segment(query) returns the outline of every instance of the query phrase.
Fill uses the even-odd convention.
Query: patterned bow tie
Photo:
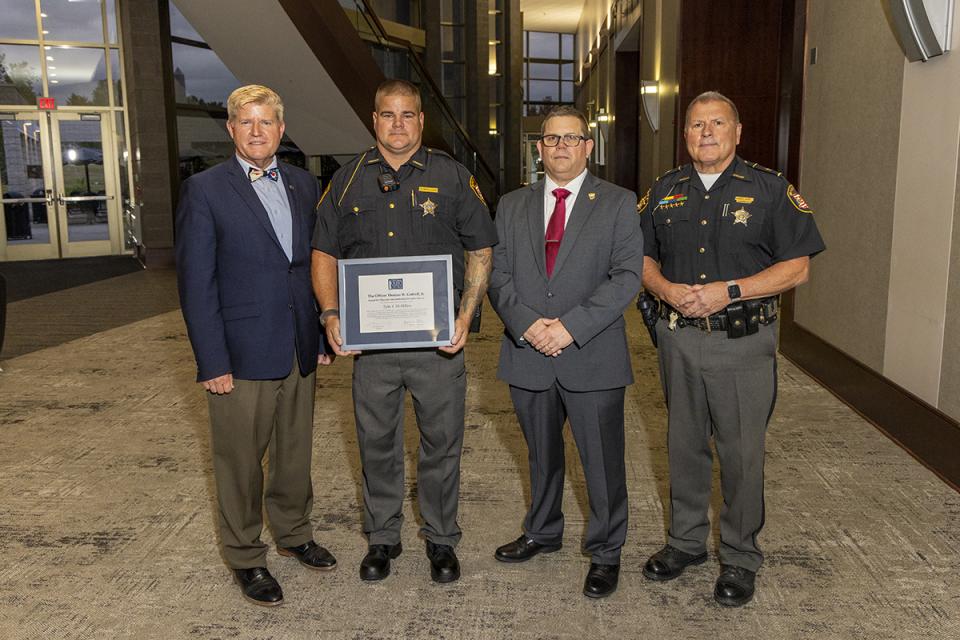
[[[275,182],[278,180],[278,169],[275,167],[265,170],[257,169],[259,168],[250,167],[248,173],[249,181],[254,182],[263,177],[266,177]]]

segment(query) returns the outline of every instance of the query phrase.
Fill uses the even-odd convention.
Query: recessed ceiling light
[[[46,18],[49,16],[45,13],[42,13],[40,14],[42,18]]]
[[[53,84],[56,84],[60,81],[56,80],[51,80],[50,82]]]
[[[53,61],[54,59],[54,57],[50,56],[46,56],[46,59],[49,61]]]

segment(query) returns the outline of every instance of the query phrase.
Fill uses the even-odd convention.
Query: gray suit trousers
[[[432,348],[400,351],[367,352],[355,357],[353,373],[353,394],[358,441],[363,471],[364,529],[370,544],[397,544],[400,540],[404,487],[404,448],[403,425],[405,391],[410,390],[420,434],[417,483],[420,512],[424,522],[421,532],[433,543],[454,546],[460,541],[461,531],[457,523],[461,451],[463,442],[466,380],[463,350],[452,357]]]
[[[721,563],[740,566],[756,572],[764,560],[756,539],[764,524],[763,480],[766,430],[776,399],[776,360],[777,324],[761,326],[757,334],[736,339],[728,339],[725,332],[706,333],[692,326],[670,331],[663,320],[656,327],[659,346],[660,369],[668,410],[668,455],[671,486],[669,544],[687,553],[698,554],[705,551],[709,530],[708,512],[711,495],[713,457],[709,438],[714,439],[720,464],[723,505],[719,514],[721,539],[719,554]]]
[[[603,564],[618,564],[626,535],[628,511],[624,456],[624,387],[607,390],[580,392],[569,391],[557,383],[544,391],[532,391],[510,386],[511,397],[527,444],[531,483],[531,504],[523,525],[525,534],[541,544],[553,545],[561,543],[564,525],[562,502],[565,468],[563,426],[568,416],[585,474],[590,510],[588,530],[582,547],[592,555],[592,562]]]
[[[310,516],[313,505],[311,469],[313,416],[316,372],[303,377],[295,362],[287,378],[276,380],[234,380],[235,388],[231,393],[222,395],[207,393],[211,424],[211,444],[219,510],[220,543],[226,563],[234,569],[266,566],[266,545],[260,540],[264,500],[274,539],[279,546],[299,546],[313,538]],[[269,448],[268,476],[264,498],[263,457]]]

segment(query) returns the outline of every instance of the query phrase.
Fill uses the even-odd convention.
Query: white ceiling
[[[585,0],[521,0],[520,5],[523,16],[523,26],[524,30],[570,33],[576,32]]]

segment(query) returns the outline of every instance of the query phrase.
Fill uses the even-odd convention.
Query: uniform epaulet
[[[426,147],[427,153],[435,155],[444,156],[453,159],[453,158],[450,154],[443,150],[434,148]]]
[[[782,178],[783,173],[758,164],[754,162],[744,162],[749,166],[757,170],[775,175]]]
[[[368,149],[354,158],[348,164],[341,168],[341,170],[352,165],[354,165],[350,172],[350,176],[344,189],[337,201],[337,206],[340,206],[343,200],[353,183],[360,166],[364,164],[370,164],[370,162],[364,162],[368,155],[372,153],[376,148],[375,146]],[[321,198],[322,203],[323,198]]]
[[[680,171],[683,167],[682,165],[675,168],[669,170],[656,179],[659,181],[671,175]]]

